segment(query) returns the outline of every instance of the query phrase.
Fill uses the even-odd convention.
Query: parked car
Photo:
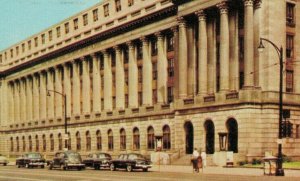
[[[55,155],[52,161],[50,161],[49,165],[49,169],[51,170],[55,168],[59,168],[65,170],[71,169],[75,169],[80,170],[85,169],[85,166],[82,162],[82,161],[81,157],[79,153],[74,151],[62,151],[64,152],[59,152],[55,153]]]
[[[123,154],[119,155],[118,159],[114,160],[111,161],[110,167],[111,171],[113,171],[119,168],[124,169],[125,169],[129,172],[133,171],[135,169],[141,169],[145,172],[148,171],[149,168],[151,168],[151,161],[145,158],[143,155],[134,153],[129,153],[131,154]]]
[[[101,168],[108,168],[110,167],[111,155],[106,153],[91,153],[93,154],[89,154],[86,159],[83,160],[83,164],[84,163],[86,167],[91,167],[97,170],[99,170]]]
[[[41,154],[36,152],[31,152],[24,154],[20,157],[16,159],[16,164],[18,168],[23,167],[29,168],[38,167],[44,168],[45,164],[45,160]]]
[[[0,164],[3,164],[5,166],[9,163],[8,158],[4,156],[0,155]]]

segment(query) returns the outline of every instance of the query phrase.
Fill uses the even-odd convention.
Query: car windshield
[[[80,155],[78,153],[74,152],[71,152],[67,154],[69,158],[80,158]]]
[[[99,153],[98,158],[106,158],[111,159],[111,156],[108,154],[100,154]]]
[[[31,153],[27,155],[29,159],[30,158],[42,158],[41,154],[37,153]]]
[[[141,159],[145,159],[144,158],[142,155],[138,154],[130,154],[128,157],[129,160]]]

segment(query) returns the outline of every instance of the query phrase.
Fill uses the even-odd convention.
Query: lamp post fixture
[[[47,96],[51,96],[50,93],[51,92],[53,92],[62,96],[64,100],[64,125],[65,133],[64,137],[65,143],[65,147],[64,147],[67,152],[68,149],[68,142],[69,138],[67,130],[67,110],[66,101],[67,97],[66,99],[66,94],[64,94],[60,92],[58,92],[54,90],[47,90]]]
[[[282,167],[282,161],[283,163],[282,156],[282,140],[283,134],[282,130],[283,108],[283,50],[282,45],[280,48],[273,43],[273,42],[269,40],[264,38],[260,38],[260,43],[258,47],[258,51],[261,52],[264,50],[263,40],[271,44],[275,49],[279,57],[280,65],[280,73],[279,92],[279,121],[278,144],[278,156],[275,175],[278,176],[284,176],[284,170]]]

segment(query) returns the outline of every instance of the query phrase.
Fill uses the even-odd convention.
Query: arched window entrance
[[[226,126],[228,131],[228,151],[233,151],[234,153],[238,153],[238,125],[236,120],[232,118],[230,119],[226,122]]]
[[[194,135],[193,124],[189,121],[185,123],[184,126],[185,134],[186,146],[185,144],[186,150],[186,154],[191,154],[193,153],[194,145]]]
[[[204,124],[205,132],[205,143],[206,147],[205,147],[207,155],[208,154],[213,154],[215,150],[215,141],[214,143],[215,137],[215,129],[214,124],[211,120],[207,120],[207,122],[206,120]]]

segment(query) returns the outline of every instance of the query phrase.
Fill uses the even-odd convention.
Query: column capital
[[[121,52],[121,49],[119,45],[115,45],[117,46],[113,46],[113,50],[114,49],[116,53],[119,52]]]
[[[206,19],[206,14],[204,10],[202,9],[197,11],[194,13],[198,16],[198,20],[201,21],[205,21]]]
[[[95,52],[88,55],[90,56],[90,57],[94,59],[95,57],[96,59],[98,55],[99,54]]]
[[[101,52],[105,58],[106,57],[108,56],[108,49],[103,49],[105,50],[101,50]]]
[[[127,43],[126,41],[126,45],[127,45],[129,49],[133,49],[134,47],[134,43],[132,41],[128,41]]]
[[[174,26],[170,28],[174,35],[178,33],[178,27],[176,26]]]
[[[163,36],[161,32],[155,32],[154,34],[157,38],[158,40],[162,40]]]
[[[183,16],[179,16],[181,17],[177,17],[177,19],[176,19],[179,25],[179,27],[186,27],[186,21]]]
[[[253,6],[254,2],[254,0],[244,0],[244,6]]]
[[[261,8],[262,0],[255,0],[254,5],[254,9],[258,9]]]
[[[228,5],[227,1],[223,1],[221,2],[216,5],[219,9],[221,14],[228,14]]]
[[[145,36],[143,36],[139,38],[142,43],[145,44],[143,43],[148,43],[148,38]]]
[[[78,60],[83,61],[87,60],[86,59],[85,56],[82,56],[78,58]]]

